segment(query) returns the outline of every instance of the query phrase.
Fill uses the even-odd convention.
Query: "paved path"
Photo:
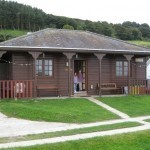
[[[1,113],[0,114],[0,137],[7,137],[20,136],[30,134],[37,134],[41,133],[48,132],[60,131],[71,127],[75,125],[75,124],[64,123],[48,122],[31,121],[22,119],[10,118],[6,116]]]
[[[127,119],[125,118],[129,118],[130,117],[126,114],[115,109],[111,107],[106,104],[102,103],[101,101],[97,100],[96,99],[92,97],[88,97],[87,99],[92,102],[95,103],[100,106],[108,110],[109,111],[110,111],[115,114],[116,114],[122,118]]]
[[[118,134],[134,132],[145,130],[146,130],[150,129],[150,125],[146,125],[142,126],[129,128],[120,129],[105,131],[99,132],[87,133],[74,135],[68,136],[64,136],[53,138],[42,139],[36,140],[27,141],[17,142],[8,143],[4,144],[0,144],[0,148],[5,148],[20,147],[29,146],[38,145],[54,143],[69,141],[73,141],[76,140],[92,138],[97,137],[110,135],[114,135]]]
[[[80,134],[68,136],[59,137],[53,138],[36,140],[28,141],[16,142],[0,144],[0,148],[14,147],[27,146],[40,144],[51,143],[61,142],[75,140],[90,138],[100,136],[111,135],[124,133],[133,132],[150,129],[150,123],[143,120],[150,119],[150,116],[146,116],[140,117],[131,118],[127,115],[103,103],[93,98],[89,97],[87,99],[95,103],[116,114],[122,118],[120,119],[112,120],[100,122],[83,124],[76,124],[56,123],[41,122],[35,121],[31,121],[20,119],[13,118],[9,118],[6,116],[0,113],[0,137],[11,137],[15,136],[31,134],[35,134],[47,132],[51,132],[65,130],[82,128],[89,127],[104,125],[119,123],[124,122],[138,122],[142,124],[141,126],[129,128],[112,130],[106,131],[97,132]]]

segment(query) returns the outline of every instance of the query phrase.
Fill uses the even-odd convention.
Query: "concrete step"
[[[81,91],[74,93],[74,97],[80,97],[87,96],[87,91]]]

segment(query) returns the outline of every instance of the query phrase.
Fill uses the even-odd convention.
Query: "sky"
[[[16,1],[16,2],[28,5],[41,9],[45,12],[49,14],[51,14],[59,16],[64,16],[68,17],[94,21],[106,21],[110,23],[124,23],[122,22],[127,21],[136,22],[142,24],[142,23],[146,23],[150,25],[150,0],[9,0],[12,1]]]

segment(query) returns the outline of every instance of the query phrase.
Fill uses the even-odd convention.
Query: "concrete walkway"
[[[115,114],[121,117],[122,118],[127,119],[125,118],[129,118],[129,116],[128,115],[117,110],[105,104],[100,101],[95,99],[96,98],[90,97],[87,98],[87,99],[92,102],[95,103],[100,106],[108,110],[109,111],[110,111]]]
[[[80,134],[75,135],[67,136],[52,138],[36,140],[28,141],[16,142],[0,144],[0,148],[15,147],[28,146],[40,144],[52,143],[68,141],[75,140],[90,138],[100,136],[111,135],[124,133],[133,132],[150,129],[150,123],[143,120],[150,119],[150,116],[146,116],[140,117],[131,118],[127,115],[103,103],[95,99],[90,97],[89,98],[85,97],[90,101],[95,103],[116,114],[122,118],[120,119],[112,120],[100,122],[91,123],[83,124],[77,124],[57,123],[41,122],[35,121],[31,121],[20,119],[13,118],[9,118],[1,113],[0,114],[0,137],[11,137],[24,135],[31,134],[35,134],[47,132],[52,132],[65,130],[83,128],[96,126],[113,124],[117,123],[126,122],[138,122],[142,124],[141,126],[129,128],[119,129],[106,131],[90,133]]]
[[[75,125],[76,124],[63,123],[49,122],[31,121],[22,119],[10,118],[6,116],[1,113],[0,114],[0,137],[9,137],[20,136],[30,134],[37,134],[47,132],[61,131],[61,130],[69,128]]]
[[[120,134],[134,132],[145,130],[146,130],[150,129],[150,125],[143,125],[143,126],[128,128],[112,130],[99,132],[88,133],[72,135],[70,136],[64,136],[52,138],[41,139],[37,140],[25,141],[19,142],[15,142],[3,144],[0,144],[0,148],[5,148],[20,147],[29,146],[38,145],[54,143],[69,141],[71,141],[85,139],[97,137],[104,136]]]

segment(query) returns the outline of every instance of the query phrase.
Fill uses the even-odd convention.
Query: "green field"
[[[98,121],[114,119],[119,118],[118,116],[93,103],[83,98],[69,98],[65,99],[61,99],[41,100],[16,100],[18,101],[12,100],[4,100],[0,101],[0,111],[8,116],[17,118],[21,118],[25,119],[43,121],[58,122],[75,123],[79,123],[94,122]]]
[[[141,46],[147,47],[150,48],[150,41],[141,41],[135,40],[137,41],[127,41],[130,43],[135,44]]]
[[[113,97],[97,98],[101,101],[105,103],[114,108],[118,109],[118,110],[123,112],[129,115],[130,116],[134,117],[141,116],[150,115],[150,96],[145,96],[141,95],[143,96],[133,96],[117,97]]]
[[[12,150],[52,150],[149,150],[150,148],[150,130],[145,130],[147,131],[142,131],[134,133],[123,134],[119,135],[108,136],[100,137],[89,139],[83,140],[71,141],[60,143],[51,144],[39,145],[27,147],[20,148],[22,147],[16,148],[9,148]]]
[[[14,30],[0,30],[0,41],[4,41],[7,40],[20,36],[27,34],[28,31]]]
[[[148,119],[146,120],[143,121],[150,122],[150,119]]]

